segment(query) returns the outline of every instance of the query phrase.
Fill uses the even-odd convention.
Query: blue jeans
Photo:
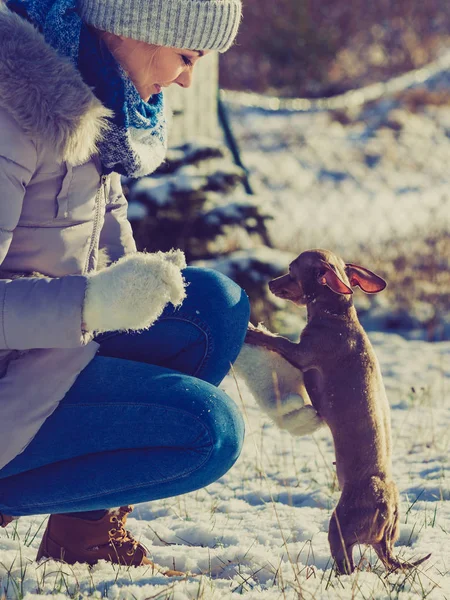
[[[188,268],[183,272],[189,284],[186,299],[180,309],[167,308],[161,317],[149,330],[139,333],[110,332],[98,336],[99,352],[80,374],[72,387],[26,449],[0,471],[0,512],[17,516],[25,515],[87,511],[143,502],[178,495],[201,488],[215,481],[230,469],[240,454],[244,433],[243,420],[234,402],[217,387],[229,370],[243,343],[249,317],[249,300],[241,288],[220,273],[208,269]]]

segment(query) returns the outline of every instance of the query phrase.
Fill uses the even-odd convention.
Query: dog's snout
[[[269,282],[269,288],[272,293],[279,298],[290,300],[296,303],[302,303],[302,290],[300,284],[289,273]]]
[[[287,288],[292,281],[290,276],[291,275],[287,274],[270,281],[268,285],[271,292],[275,293]]]
[[[277,281],[275,280],[271,280],[268,285],[270,291],[273,293],[276,286],[275,287],[274,281]]]

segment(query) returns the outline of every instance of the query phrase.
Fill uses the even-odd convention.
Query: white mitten
[[[179,267],[181,270],[187,267],[185,256],[182,250],[178,249],[171,249],[170,251],[166,252],[159,251],[155,253],[155,255],[168,261]]]
[[[166,253],[159,252],[154,254],[138,252],[126,255],[110,266],[100,271],[87,275],[87,285],[83,313],[83,330],[100,332],[123,330],[141,330],[149,328],[159,317],[168,303],[179,306],[186,296],[185,285],[181,270],[186,264],[183,253],[179,250]]]
[[[242,377],[260,407],[275,423],[279,428],[289,431],[292,435],[300,436],[312,433],[324,425],[324,422],[312,406],[304,384],[302,372],[293,366],[278,354],[263,347],[249,344],[244,344],[234,366],[237,375]]]

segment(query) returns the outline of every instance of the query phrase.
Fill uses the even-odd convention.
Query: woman
[[[0,525],[22,515],[51,513],[37,557],[94,564],[100,559],[132,565],[152,564],[144,548],[123,528],[132,504],[189,492],[215,481],[233,465],[239,455],[243,438],[243,421],[234,403],[217,388],[242,347],[249,316],[248,298],[238,286],[212,270],[186,268],[182,252],[147,254],[136,252],[119,175],[138,177],[152,173],[163,160],[166,148],[166,123],[161,89],[174,83],[188,88],[195,65],[207,51],[228,49],[235,38],[241,15],[241,0],[79,0],[13,0],[0,8],[0,298],[2,308],[0,332]]]

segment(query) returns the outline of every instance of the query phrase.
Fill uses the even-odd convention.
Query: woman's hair
[[[151,67],[151,60],[159,47],[155,45],[140,41],[128,38],[126,45],[124,42],[123,37],[109,32],[100,30],[92,27],[92,29],[104,42],[107,46],[109,50],[126,71],[125,65],[128,64],[132,61],[134,52],[139,48],[145,48],[143,55],[145,58],[145,62],[142,66],[143,69]]]
[[[105,31],[100,30],[93,27],[91,29],[104,41],[110,51],[115,57],[120,58],[124,55],[124,43],[122,37],[118,35]],[[133,43],[131,51],[140,43],[133,40]],[[129,55],[130,53],[129,49],[126,54]]]

